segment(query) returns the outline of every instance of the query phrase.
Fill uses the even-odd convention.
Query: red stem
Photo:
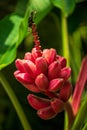
[[[76,83],[75,88],[72,99],[72,106],[75,116],[77,114],[79,107],[80,103],[83,90],[84,90],[85,84],[87,80],[87,56],[83,59],[82,63],[79,75]]]
[[[34,23],[32,23],[32,33],[34,38],[35,46],[36,50],[40,50],[41,49],[40,42],[37,30],[36,24]]]

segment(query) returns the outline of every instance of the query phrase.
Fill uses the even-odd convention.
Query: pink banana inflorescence
[[[33,108],[37,110],[37,114],[43,119],[50,119],[54,117],[60,112],[64,110],[65,103],[67,102],[71,94],[72,88],[72,87],[68,79],[70,77],[71,73],[71,69],[67,67],[66,66],[66,59],[63,57],[57,54],[56,50],[52,48],[51,49],[47,49],[41,50],[40,42],[39,39],[38,34],[36,30],[36,26],[35,23],[32,23],[32,33],[34,38],[35,46],[32,50],[33,51],[25,53],[24,59],[17,59],[15,63],[16,65],[17,71],[14,72],[14,75],[17,80],[29,90],[36,93],[41,93],[47,96],[45,97],[47,98],[43,98],[33,95],[35,94],[29,94],[27,98],[29,103]]]

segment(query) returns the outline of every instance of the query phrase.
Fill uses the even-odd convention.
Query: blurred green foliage
[[[37,116],[35,110],[32,109],[27,102],[26,96],[31,92],[27,90],[21,85],[21,84],[16,81],[12,73],[16,70],[14,61],[16,57],[23,58],[25,52],[30,51],[33,46],[33,39],[31,33],[27,33],[28,23],[28,18],[32,10],[36,10],[37,12],[36,16],[35,21],[38,25],[38,30],[41,42],[42,49],[43,48],[52,48],[50,47],[56,48],[57,52],[61,55],[63,55],[63,48],[61,38],[61,13],[59,12],[63,11],[68,22],[69,47],[70,57],[70,63],[72,70],[72,81],[73,85],[74,85],[77,78],[78,72],[79,71],[82,59],[87,53],[87,1],[85,0],[66,0],[62,4],[61,0],[43,0],[45,1],[37,0],[15,0],[17,1],[9,0],[2,0],[4,1],[0,1],[0,71],[2,71],[6,77],[12,87],[20,102],[31,125],[32,129],[33,130],[37,130],[35,129],[42,130],[55,130],[59,129],[62,130],[63,128],[63,113],[58,114],[56,118],[46,121],[43,120],[38,117]],[[0,130],[21,130],[23,129],[20,122],[18,117],[11,102],[3,88],[3,87],[0,83]]]

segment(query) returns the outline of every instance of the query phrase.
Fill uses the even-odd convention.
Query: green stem
[[[86,101],[83,101],[82,105],[81,105],[77,115],[76,114],[76,118],[74,122],[71,130],[80,130],[83,125],[84,127],[84,125],[87,121],[86,122],[87,118],[87,100],[84,100]],[[87,99],[87,97],[85,98]]]
[[[62,45],[63,49],[63,55],[67,60],[67,64],[69,67],[69,57],[70,59],[69,54],[69,47],[68,34],[67,21],[67,19],[61,11],[61,24],[62,38],[62,43],[63,47]]]
[[[71,102],[66,102],[65,107],[65,111],[66,109],[65,114],[65,125],[64,130],[70,130],[71,127],[75,117],[73,111],[72,107],[70,103]]]
[[[67,66],[71,65],[70,64],[70,60],[69,62],[70,59],[69,52],[69,47],[68,34],[67,20],[67,19],[64,15],[62,11],[61,12],[61,31],[62,41],[63,55],[67,60]],[[66,107],[67,111],[66,113],[65,111],[65,119],[64,126],[64,130],[67,130],[69,127],[69,123],[72,122],[70,121],[74,119],[72,119],[73,115],[71,118],[70,113],[71,112],[73,111],[69,111],[72,109],[69,110],[69,108],[71,108],[69,104],[68,103],[68,107]]]
[[[16,96],[11,88],[11,87],[7,81],[2,73],[0,71],[0,81],[8,95],[11,101],[12,102],[15,109],[18,115],[22,125],[24,129],[25,130],[31,130],[29,123],[26,118],[21,106],[19,102],[18,101]]]

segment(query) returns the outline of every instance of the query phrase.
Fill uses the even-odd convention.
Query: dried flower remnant
[[[32,23],[32,33],[34,38],[35,46],[32,50],[33,51],[25,53],[24,59],[20,60],[21,59],[17,59],[15,63],[16,65],[17,71],[14,72],[14,75],[17,80],[29,90],[36,93],[41,93],[47,96],[49,98],[44,98],[38,97],[33,94],[29,94],[27,97],[29,103],[33,108],[37,110],[37,112],[38,116],[45,120],[50,119],[54,117],[60,112],[64,110],[64,105],[68,100],[71,94],[72,88],[72,87],[68,79],[70,77],[71,73],[71,69],[67,67],[66,66],[66,59],[63,57],[58,55],[55,49],[51,48],[52,49],[47,49],[41,50],[40,42],[38,34],[36,30],[36,26],[35,23]]]

